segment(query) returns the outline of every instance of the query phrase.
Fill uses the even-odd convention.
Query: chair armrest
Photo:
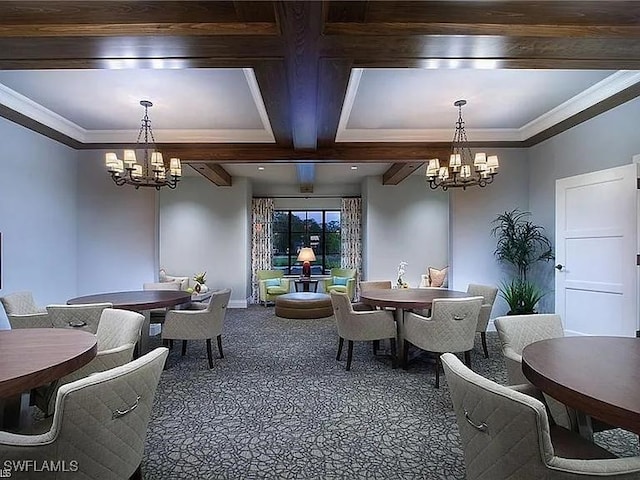
[[[607,477],[613,476],[630,480],[638,478],[638,472],[640,472],[640,457],[628,457],[612,459],[603,459],[589,460],[571,459],[554,456],[548,463],[549,469],[580,475],[590,474],[590,478],[598,476]],[[627,475],[623,477],[620,475]]]
[[[282,278],[281,277],[280,282],[281,287],[286,288],[284,289],[290,290],[290,279],[288,278]]]
[[[259,297],[262,301],[263,300],[265,299],[267,294],[266,289],[266,280],[260,280],[258,281],[259,291]]]
[[[53,326],[48,314],[45,309],[45,312],[29,314],[11,315],[7,315],[10,324],[12,329],[29,328],[52,328]]]
[[[350,278],[347,282],[347,293],[351,301],[354,298],[356,285],[355,278]]]
[[[19,447],[37,447],[46,445],[52,443],[55,439],[55,435],[52,434],[53,426],[50,431],[36,435],[28,435],[11,433],[3,431],[0,431],[0,446]],[[24,455],[24,452],[15,450],[16,454],[15,458],[19,458]],[[4,454],[3,460],[10,459],[11,455]]]
[[[543,403],[547,403],[546,402],[542,393],[539,389],[530,384],[520,384],[516,385],[511,385],[507,387],[512,390],[520,392],[537,399]]]

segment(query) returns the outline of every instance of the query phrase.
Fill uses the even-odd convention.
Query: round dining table
[[[640,339],[626,337],[577,336],[556,338],[539,341],[526,346],[522,353],[522,370],[527,379],[535,386],[555,399],[576,410],[580,433],[587,438],[591,437],[590,416],[609,424],[640,434]]]
[[[404,288],[382,289],[372,289],[364,291],[360,295],[360,302],[370,305],[383,308],[386,307],[391,307],[395,308],[395,316],[397,328],[397,339],[396,343],[398,351],[398,358],[404,358],[404,311],[418,309],[431,309],[433,300],[437,299],[466,298],[472,296],[466,292],[457,291],[433,287],[435,288]]]
[[[150,310],[158,308],[168,308],[180,305],[187,305],[191,303],[192,299],[191,293],[185,291],[165,290],[141,290],[139,291],[128,291],[94,294],[72,298],[66,302],[70,305],[101,303],[111,303],[114,308],[135,311],[143,314],[145,318],[141,334],[138,351],[139,356],[146,353],[148,349],[149,332],[150,324]]]
[[[10,398],[39,386],[44,385],[60,378],[78,369],[91,361],[97,354],[97,337],[89,332],[59,328],[30,328],[26,329],[4,330],[0,331],[0,398]]]

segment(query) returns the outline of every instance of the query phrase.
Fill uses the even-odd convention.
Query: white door
[[[637,222],[638,200],[637,189],[638,165],[632,164],[597,172],[556,180],[556,187],[556,313],[560,314],[567,334],[635,336],[638,329],[637,248],[638,229]]]

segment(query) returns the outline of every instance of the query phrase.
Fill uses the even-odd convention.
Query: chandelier
[[[172,189],[176,188],[181,176],[181,163],[179,158],[171,158],[169,164],[169,176],[167,173],[162,154],[156,150],[155,140],[148,115],[148,108],[154,104],[147,100],[141,100],[140,104],[145,110],[136,142],[138,150],[143,150],[142,162],[138,163],[135,150],[124,150],[123,159],[119,159],[116,153],[110,152],[105,154],[105,163],[113,181],[119,186],[127,184],[132,185],[137,189],[141,187],[155,187],[158,191],[162,187],[167,186]]]
[[[473,156],[469,146],[462,116],[462,106],[466,105],[466,100],[458,100],[453,104],[459,109],[459,115],[456,125],[452,145],[452,151],[448,166],[440,166],[439,159],[430,159],[425,173],[431,189],[441,188],[446,191],[450,188],[460,188],[464,189],[475,185],[482,187],[492,183],[499,167],[498,157],[494,155],[489,156],[485,153],[479,152]]]

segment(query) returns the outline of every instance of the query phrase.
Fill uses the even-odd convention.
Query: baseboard
[[[231,300],[228,305],[229,308],[244,308],[246,309],[248,304],[247,299],[242,299],[244,300]]]

